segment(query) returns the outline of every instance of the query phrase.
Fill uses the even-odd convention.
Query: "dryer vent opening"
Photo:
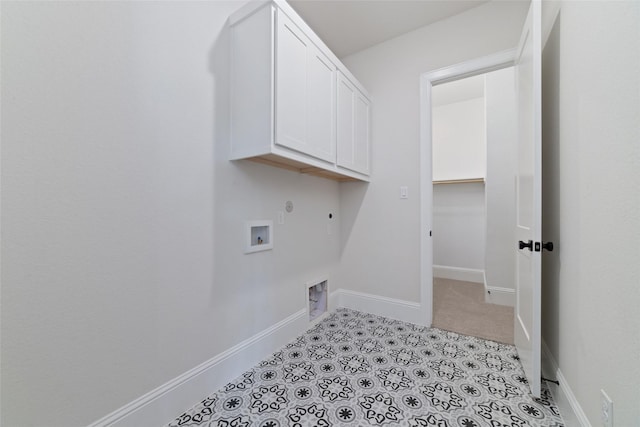
[[[323,314],[327,312],[328,290],[328,284],[326,280],[315,284],[308,285],[308,307],[309,321],[313,321]]]

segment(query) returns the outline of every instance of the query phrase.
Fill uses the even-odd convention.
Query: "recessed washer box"
[[[273,248],[273,221],[269,220],[255,220],[251,221],[246,221],[245,226],[245,254],[274,249]]]

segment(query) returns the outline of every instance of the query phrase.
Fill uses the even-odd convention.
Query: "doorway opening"
[[[515,114],[515,86],[513,80],[514,49],[425,74],[421,78],[421,186],[422,226],[431,232],[422,238],[422,300],[428,325],[513,344],[513,310],[515,274],[509,258],[514,256],[512,249],[515,187],[513,173],[508,169],[515,167],[515,117],[497,117],[501,108]],[[498,106],[507,96],[505,106]]]
[[[434,309],[433,326],[496,341],[513,344],[513,312],[515,272],[515,255],[513,248],[515,221],[515,190],[517,121],[514,74],[514,67],[509,67],[433,86],[432,94],[432,142],[434,279],[433,304]]]

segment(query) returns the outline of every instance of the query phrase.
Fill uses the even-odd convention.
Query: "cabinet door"
[[[341,167],[365,174],[369,174],[369,127],[370,101],[342,74],[338,72],[337,85],[337,165]]]
[[[307,39],[292,22],[281,13],[278,13],[277,18],[275,78],[275,144],[302,151],[306,148],[307,112],[307,48],[310,43]]]
[[[355,155],[354,150],[354,111],[355,87],[346,79],[342,73],[338,73],[337,84],[337,165],[351,170],[354,166]]]
[[[308,70],[307,91],[308,95],[307,106],[307,141],[308,145],[307,153],[324,160],[334,163],[336,159],[335,148],[336,144],[335,135],[335,66],[315,46],[311,46],[308,51]]]
[[[275,119],[276,125],[275,144],[333,163],[335,158],[335,65],[319,51],[291,20],[279,12],[278,17],[276,48],[275,80],[276,90],[275,108],[276,114]]]

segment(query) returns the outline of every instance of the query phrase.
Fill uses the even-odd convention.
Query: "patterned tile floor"
[[[512,346],[345,309],[339,309],[264,361],[174,420],[169,426],[243,427],[372,426],[380,425],[458,427],[517,427],[532,426],[561,427],[563,422],[548,390],[543,387],[541,399],[532,399],[516,351]]]

